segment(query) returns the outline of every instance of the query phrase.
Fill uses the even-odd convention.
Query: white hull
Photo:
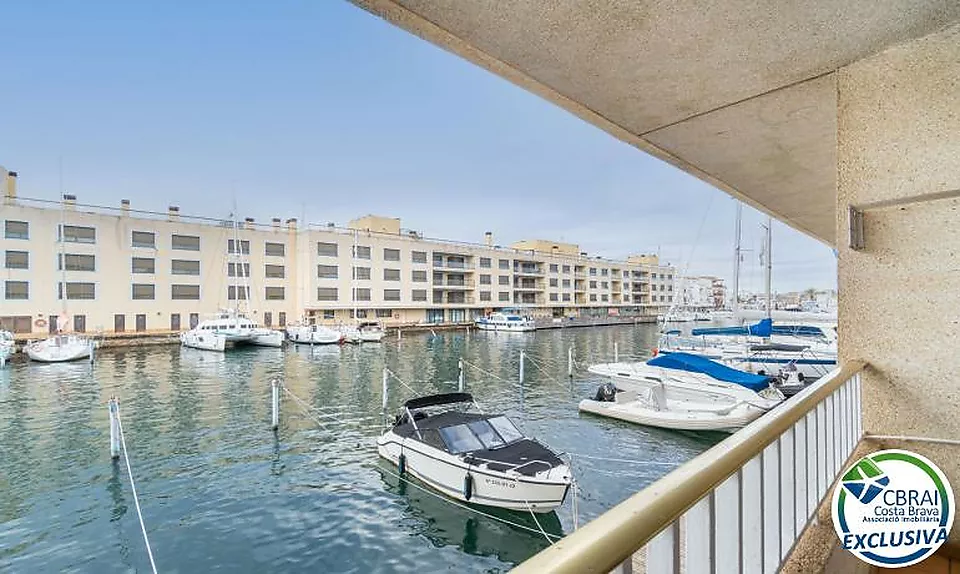
[[[282,331],[267,329],[255,329],[252,334],[249,342],[253,345],[278,348],[282,346],[284,338],[284,334]]]
[[[312,345],[337,344],[343,340],[343,335],[338,331],[321,326],[293,326],[286,329],[287,336],[288,340],[294,343]]]
[[[529,332],[537,330],[534,324],[506,324],[488,323],[476,322],[476,329],[487,331],[508,332]]]
[[[460,501],[513,510],[542,513],[551,512],[563,503],[570,481],[570,470],[566,465],[554,468],[534,476],[525,476],[513,471],[499,472],[479,466],[466,464],[460,457],[430,447],[421,442],[401,437],[390,431],[378,439],[378,455],[398,466],[400,454],[405,456],[405,472],[447,496]],[[465,495],[467,475],[472,480],[472,493],[468,500]]]
[[[829,345],[812,343],[796,337],[772,337],[771,340],[783,344],[810,345],[808,349],[799,352],[774,350],[750,351],[751,343],[746,341],[731,341],[724,344],[719,342],[696,345],[692,344],[685,344],[681,341],[672,341],[668,338],[661,341],[660,352],[681,352],[699,356],[724,363],[736,369],[759,374],[776,375],[791,363],[806,379],[815,380],[836,368],[837,362],[836,348]]]
[[[196,349],[209,351],[224,352],[227,340],[223,334],[206,331],[199,331],[193,330],[185,332],[180,335],[181,344],[185,347]]]
[[[578,410],[643,425],[678,430],[713,431],[733,432],[745,426],[767,411],[748,404],[738,404],[728,411],[686,410],[681,402],[667,401],[666,409],[660,410],[638,399],[625,402],[604,402],[587,399],[580,402]]]
[[[360,340],[363,342],[381,342],[385,335],[384,331],[360,331],[359,334]]]
[[[45,340],[28,344],[24,349],[31,360],[39,362],[45,362],[49,363],[74,361],[89,358],[94,345],[92,341],[83,337],[69,336],[56,336]]]

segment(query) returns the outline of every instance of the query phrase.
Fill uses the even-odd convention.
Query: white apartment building
[[[681,293],[679,304],[687,308],[702,310],[710,310],[721,309],[725,302],[725,289],[723,279],[712,276],[693,276],[682,278],[678,287]]]
[[[300,225],[295,218],[261,225],[248,218],[240,221],[185,216],[173,205],[166,214],[133,210],[125,199],[117,209],[82,205],[71,195],[58,202],[17,198],[15,174],[6,176],[0,247],[3,256],[0,325],[20,333],[47,333],[64,321],[66,330],[111,332],[184,330],[221,308],[239,308],[264,325],[278,327],[294,321],[337,323],[359,318],[378,318],[389,324],[461,322],[504,307],[523,307],[535,316],[596,316],[655,314],[673,303],[674,270],[650,255],[615,261],[588,256],[575,245],[542,241],[519,242],[508,248],[495,246],[489,233],[484,244],[471,244],[425,238],[419,233],[402,229],[398,219],[369,216],[352,221],[347,227]]]

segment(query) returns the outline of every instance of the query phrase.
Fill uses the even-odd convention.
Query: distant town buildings
[[[490,232],[479,245],[426,238],[419,232],[403,229],[399,219],[371,215],[351,221],[346,227],[305,225],[295,219],[256,223],[252,218],[224,219],[185,216],[176,205],[164,213],[138,211],[125,199],[118,209],[81,205],[73,195],[64,195],[61,202],[18,198],[15,173],[0,169],[4,192],[0,246],[3,258],[0,325],[19,333],[39,333],[55,329],[65,306],[67,328],[78,331],[121,331],[185,330],[218,309],[244,307],[264,326],[280,326],[297,321],[336,323],[358,318],[380,319],[387,323],[434,323],[466,321],[500,308],[521,306],[533,315],[559,317],[658,314],[674,304],[675,270],[650,254],[617,261],[587,255],[574,244],[537,240],[520,241],[506,248],[495,244]]]
[[[726,301],[724,279],[713,276],[694,276],[683,278],[680,283],[681,295],[680,303],[684,308],[699,310],[713,310],[722,309]]]

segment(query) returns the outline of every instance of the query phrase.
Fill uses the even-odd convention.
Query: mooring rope
[[[394,372],[388,368],[384,367],[387,373],[404,387],[412,393],[417,394],[419,393],[409,385],[401,378]]]
[[[329,430],[323,422],[310,410],[311,408],[309,404],[308,404],[293,393],[287,389],[285,385],[281,385],[280,388],[293,399],[305,410],[307,415],[311,416],[322,430],[327,431]]]
[[[539,522],[534,511],[533,512],[532,505],[526,500],[523,501],[527,504],[530,514],[541,533],[549,544],[553,545],[554,543],[543,528]]]
[[[510,384],[517,384],[517,381],[513,380],[508,380],[503,378],[472,363],[471,363],[464,359],[463,362],[464,365],[472,367],[477,370],[477,371],[498,381]]]
[[[566,390],[568,389],[568,385],[564,383],[549,372],[539,364],[537,360],[532,357],[528,355],[525,355],[525,358],[530,361],[532,365],[542,373],[550,380]]]
[[[475,513],[513,527],[519,528],[534,533],[541,533],[549,539],[558,540],[563,537],[546,533],[542,529],[538,530],[525,525],[513,522],[462,504],[438,493],[432,491],[413,482],[408,479],[385,469],[381,466],[377,466],[378,470],[405,482],[423,492],[467,511]]]
[[[626,459],[601,457],[576,453],[567,452],[567,456],[595,460],[610,462],[644,465],[665,466],[675,467],[684,464],[683,462],[663,462],[638,459]]]
[[[147,551],[153,574],[158,574],[147,533],[139,501],[126,446],[120,414],[119,400],[116,403],[116,413],[117,425],[127,471],[141,530]]]

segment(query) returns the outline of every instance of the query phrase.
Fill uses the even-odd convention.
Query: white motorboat
[[[555,452],[533,439],[526,438],[506,416],[483,414],[469,393],[449,393],[416,398],[406,402],[393,427],[378,439],[378,454],[397,466],[398,474],[413,476],[432,488],[454,499],[488,506],[541,513],[550,512],[561,505],[572,481],[571,468]],[[440,409],[428,412],[433,406]]]
[[[59,334],[40,341],[35,341],[28,344],[24,349],[30,359],[39,362],[65,362],[89,358],[95,345],[91,339],[80,335],[70,334]]]
[[[381,342],[385,335],[385,331],[380,323],[370,321],[372,322],[364,322],[359,325],[358,330],[359,337],[362,342]]]
[[[181,344],[185,347],[202,350],[224,352],[226,347],[227,341],[226,335],[208,330],[193,329],[180,334]]]
[[[700,322],[705,321],[709,321],[713,320],[712,314],[707,311],[698,311],[694,313],[694,321]]]
[[[505,312],[494,312],[485,317],[478,318],[475,322],[476,327],[481,330],[511,332],[528,332],[537,330],[535,322],[531,317]]]
[[[645,363],[619,363],[592,365],[588,371],[612,379],[613,383],[601,386],[595,398],[581,401],[579,410],[636,423],[673,429],[734,431],[754,420],[781,402],[784,396],[771,385],[773,378],[740,371],[698,356],[679,353],[659,355]]]
[[[288,340],[294,343],[312,345],[337,344],[343,342],[344,337],[342,333],[336,330],[320,325],[292,325],[287,327],[286,332]]]
[[[6,363],[13,355],[16,351],[15,340],[13,335],[11,332],[4,330],[0,330],[0,367],[4,366]]]
[[[252,345],[278,348],[283,346],[284,334],[282,331],[266,328],[258,327],[252,330],[250,341]]]
[[[349,325],[339,324],[336,329],[341,335],[343,343],[358,344],[362,341],[358,327],[353,325]]]

